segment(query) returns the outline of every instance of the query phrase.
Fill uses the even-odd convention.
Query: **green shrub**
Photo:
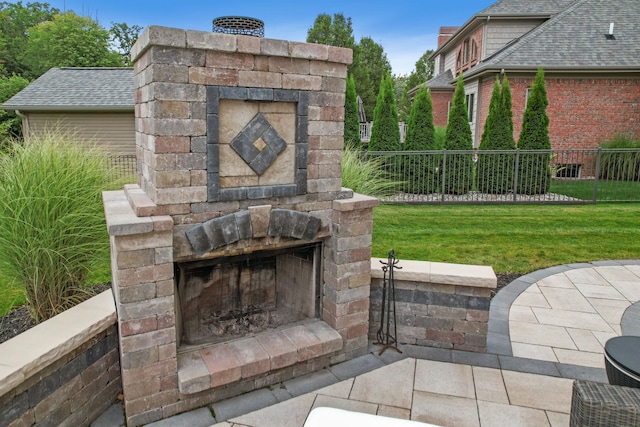
[[[513,153],[496,153],[484,154],[483,151],[490,150],[515,150],[515,142],[513,136],[513,128],[511,106],[511,94],[507,78],[504,75],[501,87],[497,75],[490,103],[488,116],[484,128],[479,149],[477,167],[477,184],[479,192],[494,194],[503,194],[511,191],[513,186],[514,158]]]
[[[10,147],[10,155],[0,161],[0,269],[6,282],[23,288],[30,311],[37,322],[45,320],[69,308],[86,298],[89,294],[85,281],[95,262],[108,258],[109,242],[105,224],[101,194],[112,180],[106,157],[98,152],[66,137],[51,134],[40,138],[32,138],[28,144],[22,145],[15,143]]]
[[[404,147],[404,151],[418,151],[435,150],[435,130],[433,122],[432,100],[429,91],[424,87],[420,87],[415,96],[407,126],[407,132]],[[410,187],[409,191],[420,194],[426,194],[439,190],[439,164],[433,164],[431,156],[421,155],[404,155],[405,166],[404,164],[405,177]]]
[[[354,80],[352,76],[349,76],[346,81],[344,131],[344,145],[357,150],[361,149],[362,145],[360,137],[360,128],[358,108],[356,89]]]
[[[464,85],[461,73],[457,82],[451,109],[449,113],[449,119],[446,130],[445,145],[445,150],[472,150],[472,135],[468,117],[468,111],[465,99]],[[471,190],[473,179],[473,154],[451,153],[453,154],[447,154],[446,161],[443,186],[442,191],[446,194],[464,194]]]
[[[0,110],[0,151],[5,150],[12,140],[22,137],[22,123],[21,118],[17,116],[16,112],[12,110]],[[26,87],[30,83],[26,78],[14,75],[12,77],[0,76],[0,104],[5,102]]]
[[[401,151],[400,138],[400,132],[398,124],[398,117],[395,102],[394,86],[391,77],[388,75],[381,81],[375,109],[374,113],[370,140],[368,146],[368,151]]]
[[[375,197],[381,197],[394,194],[401,184],[388,178],[383,157],[364,157],[367,155],[347,147],[345,147],[342,160],[342,186],[350,189],[357,193]]]
[[[548,192],[551,183],[550,152],[551,146],[548,132],[549,120],[545,110],[548,105],[543,69],[539,69],[535,77],[523,117],[523,123],[518,144],[518,148],[522,150],[545,150],[545,153],[521,153],[518,168],[518,180],[517,191],[521,194],[544,194]]]
[[[607,180],[630,181],[640,181],[640,153],[636,152],[612,152],[602,151],[600,161],[599,178]],[[602,144],[600,148],[607,149],[617,150],[636,149],[640,149],[640,141],[624,135],[616,135],[613,139]]]
[[[434,146],[436,150],[441,150],[443,149],[445,145],[446,133],[446,127],[436,126],[435,127],[435,134],[434,132],[435,140],[435,144]]]

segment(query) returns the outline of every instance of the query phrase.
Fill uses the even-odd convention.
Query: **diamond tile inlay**
[[[261,113],[257,113],[236,137],[232,140],[230,144],[232,148],[247,164],[251,169],[259,175],[262,175],[271,165],[276,160],[278,155],[286,148],[286,142],[271,125]]]

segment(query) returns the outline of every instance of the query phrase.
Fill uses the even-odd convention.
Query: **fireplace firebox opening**
[[[320,288],[321,278],[321,244],[315,243],[293,248],[259,251],[248,254],[175,264],[178,290],[178,330],[179,344],[183,347],[218,343],[256,334],[267,329],[273,329],[307,319],[319,317],[321,300]]]

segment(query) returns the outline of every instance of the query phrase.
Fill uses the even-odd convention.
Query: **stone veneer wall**
[[[111,291],[106,291],[53,318],[46,321],[0,345],[0,425],[9,427],[28,426],[87,426],[114,403],[122,389],[121,384],[115,308]]]
[[[394,270],[397,332],[399,343],[486,353],[486,344],[491,296],[497,285],[497,279],[491,267],[400,260],[398,264],[402,269]],[[380,326],[383,274],[381,261],[388,261],[374,258],[371,262],[372,276],[371,290],[370,337],[375,340],[377,332]]]
[[[111,237],[113,283],[119,321],[122,378],[126,418],[129,426],[145,424],[219,400],[321,368],[365,353],[367,346],[372,218],[372,209],[379,201],[341,189],[341,162],[343,143],[344,96],[347,66],[351,61],[352,50],[321,45],[149,26],[132,49],[136,87],[135,96],[138,185],[129,185],[122,191],[104,193],[107,226]],[[265,374],[216,388],[216,378],[211,377],[212,389],[190,394],[181,393],[179,387],[175,305],[174,263],[259,250],[292,246],[308,240],[262,234],[234,241],[204,254],[196,254],[185,233],[202,224],[216,228],[215,220],[245,210],[268,219],[271,209],[296,210],[321,220],[314,241],[322,242],[324,262],[322,320],[342,336],[341,350],[270,375]],[[212,91],[218,91],[219,100],[227,96],[261,96],[285,97],[282,103],[284,113],[295,111],[296,135],[293,180],[283,183],[281,175],[242,188],[241,179],[226,180],[218,166],[224,149],[215,134],[222,113],[211,102]],[[229,180],[234,188],[226,193],[208,186],[212,182],[222,185]],[[247,89],[224,91],[223,86]],[[238,194],[253,195],[246,199],[236,199]],[[266,116],[274,110],[258,108]],[[269,119],[275,128],[282,121]],[[288,131],[277,128],[284,138]],[[286,97],[298,96],[297,101]]]

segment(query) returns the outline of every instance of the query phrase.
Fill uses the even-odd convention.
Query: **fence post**
[[[519,148],[516,148],[516,153],[514,161],[514,165],[513,186],[513,197],[514,203],[517,199],[517,189],[518,181],[519,175],[518,177],[519,152]]]
[[[443,152],[442,173],[442,177],[441,196],[441,200],[443,203],[445,199],[446,171],[446,154],[447,150],[443,148]]]
[[[601,148],[598,148],[597,151],[596,160],[594,182],[593,202],[597,204],[597,191],[598,185],[599,175],[601,156]]]

